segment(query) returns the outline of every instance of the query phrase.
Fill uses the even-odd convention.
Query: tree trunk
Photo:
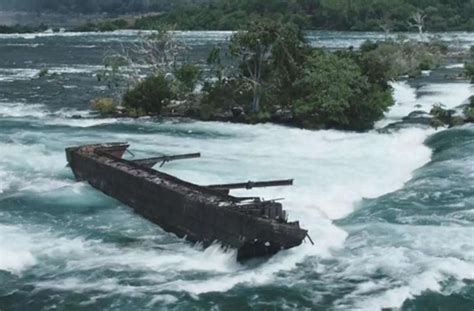
[[[260,101],[261,97],[260,86],[259,84],[255,84],[253,90],[252,112],[256,113],[260,112]]]

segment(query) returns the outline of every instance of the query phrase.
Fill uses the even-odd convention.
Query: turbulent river
[[[404,310],[474,310],[474,126],[435,130],[412,126],[383,134],[376,131],[361,134],[337,131],[311,131],[272,125],[247,125],[179,120],[156,121],[152,120],[98,119],[90,117],[89,100],[107,91],[96,83],[94,72],[99,70],[105,49],[135,40],[136,36],[128,31],[112,34],[0,35],[0,310],[139,310],[152,309],[189,310],[303,309],[314,310],[379,310],[385,308],[400,308]],[[263,261],[236,264],[234,251],[224,251],[217,245],[204,249],[169,234],[135,214],[127,207],[84,184],[75,182],[65,160],[64,148],[72,145],[106,141],[129,141],[137,156],[194,152],[202,152],[202,159],[171,163],[164,167],[167,172],[200,184],[279,178],[295,178],[295,187],[279,189],[265,189],[252,192],[268,199],[281,198],[292,219],[299,219],[317,245],[304,244]],[[397,82],[393,84],[396,104],[378,126],[399,120],[414,110],[428,110],[437,102],[451,108],[461,105],[474,91],[467,82],[426,77],[415,83]],[[366,38],[383,37],[377,34],[311,33],[310,38],[314,44],[335,48],[359,44]],[[199,54],[211,45],[223,41],[228,34],[216,32],[179,33]],[[474,42],[474,34],[441,34],[450,44],[465,47]],[[52,78],[36,78],[42,67],[57,75]],[[459,70],[460,65],[452,64],[443,71]]]

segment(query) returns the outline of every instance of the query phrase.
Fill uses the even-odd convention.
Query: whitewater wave
[[[0,118],[16,118],[24,120],[27,120],[32,123],[38,123],[41,125],[53,125],[83,128],[92,127],[100,125],[116,123],[119,119],[111,118],[97,118],[95,112],[91,110],[82,110],[70,108],[64,108],[57,110],[52,110],[43,104],[30,104],[18,102],[19,103],[0,102]]]
[[[349,257],[342,256],[340,265],[345,268],[334,277],[349,279],[363,280],[351,294],[336,302],[340,309],[354,307],[358,310],[380,310],[386,308],[400,308],[407,299],[411,299],[427,291],[438,292],[448,295],[452,289],[462,287],[462,279],[474,279],[474,248],[468,246],[474,233],[474,228],[464,227],[412,226],[393,225],[384,223],[371,225],[370,230],[363,226],[350,228],[354,230],[367,230],[365,246],[356,251]],[[383,274],[384,278],[377,280],[376,274]],[[452,279],[451,284],[446,284],[446,279]],[[377,243],[375,239],[383,237]]]
[[[40,72],[40,70],[38,69],[22,68],[0,68],[0,82],[8,82],[21,81],[30,80],[36,77],[37,77]]]
[[[16,103],[0,102],[0,118],[7,118],[5,117],[18,118],[29,117],[40,118],[44,117],[50,114],[50,112],[45,105],[41,104],[34,104]]]
[[[51,67],[48,71],[49,73],[64,74],[80,74],[95,73],[100,70],[104,68],[102,65],[73,65],[75,66],[61,67]]]
[[[19,34],[0,34],[0,40],[4,39],[9,40],[15,39],[22,40],[41,40],[45,38],[55,37],[72,38],[87,38],[89,42],[133,42],[137,41],[140,34],[147,34],[151,31],[141,30],[117,30],[112,32],[50,32]],[[393,33],[388,35],[378,32],[342,32],[320,31],[311,31],[307,33],[308,42],[314,46],[331,48],[344,48],[353,47],[358,48],[361,44],[367,40],[385,40],[388,38],[395,39],[401,34]],[[233,33],[232,31],[175,31],[176,37],[182,39],[190,45],[203,45],[211,43],[222,43],[227,41]],[[417,34],[411,34],[403,33],[404,36],[414,40],[426,41],[434,37],[457,48],[464,49],[469,49],[474,43],[474,34],[467,32],[446,32],[444,33],[433,33],[427,34],[422,38]]]
[[[43,69],[47,69],[49,74],[57,74],[61,75],[70,74],[93,74],[104,68],[100,65],[80,65],[57,67],[49,67],[45,64],[44,68],[0,68],[0,82],[5,82],[26,81],[38,78],[40,74]]]
[[[109,124],[113,124],[119,122],[118,119],[110,118],[106,119],[96,118],[83,118],[79,119],[63,118],[55,118],[44,121],[43,124],[50,125],[54,125],[70,127],[85,128],[93,127],[103,125]]]
[[[454,64],[446,65],[445,68],[448,69],[460,69],[464,68],[465,64],[464,66],[464,63],[456,63],[458,64]]]
[[[391,83],[395,100],[395,104],[390,109],[383,120],[377,122],[376,127],[381,128],[391,123],[399,121],[414,111],[419,111],[429,113],[433,106],[438,104],[447,109],[453,109],[463,104],[466,100],[473,93],[473,89],[472,85],[466,82],[448,83],[425,84],[416,89],[411,86],[405,81]]]
[[[401,187],[410,177],[413,170],[430,160],[431,150],[422,144],[429,132],[417,129],[404,130],[390,135],[346,133],[335,131],[320,131],[316,132],[270,125],[257,126],[199,122],[169,124],[132,122],[131,126],[141,127],[148,126],[147,133],[109,134],[111,140],[130,140],[134,149],[155,153],[186,152],[198,146],[207,162],[205,166],[187,162],[168,166],[166,170],[183,178],[202,184],[213,182],[234,182],[236,177],[246,180],[293,177],[296,183],[293,189],[274,190],[270,189],[259,190],[258,194],[268,199],[286,197],[285,206],[289,211],[291,219],[299,219],[317,242],[317,247],[308,244],[277,254],[266,263],[256,268],[245,268],[235,263],[235,253],[224,252],[216,246],[202,251],[183,242],[185,254],[177,253],[175,247],[165,255],[140,249],[118,250],[103,243],[84,240],[75,248],[84,250],[84,254],[73,254],[67,257],[68,267],[72,272],[90,269],[143,269],[162,274],[166,271],[176,276],[134,290],[139,291],[184,291],[197,295],[208,292],[227,291],[239,284],[258,286],[273,282],[280,271],[291,271],[308,257],[333,258],[334,252],[343,248],[347,235],[345,231],[333,224],[333,220],[343,217],[352,212],[358,201],[365,197],[375,197]],[[21,146],[17,143],[0,147],[5,150],[4,167],[36,171],[39,176],[53,176],[64,169],[64,155],[57,142],[51,146],[45,145]],[[45,288],[60,284],[62,288],[73,287],[77,290],[87,290],[109,281],[102,279],[92,281],[67,279],[63,281],[41,282],[37,286]],[[48,182],[39,180],[38,184],[23,185],[20,189],[24,191],[52,191],[64,186],[62,193],[73,195],[66,184],[54,183],[44,189],[38,186]],[[174,279],[182,272],[200,270],[210,275],[203,280],[197,281],[187,278],[185,272],[182,278]],[[213,133],[220,133],[211,139],[204,139],[198,135],[193,138],[192,133]],[[127,290],[124,286],[110,284],[104,288],[116,291]],[[35,160],[31,162],[25,157],[20,162],[13,155],[24,154]],[[66,147],[71,133],[58,137]],[[44,254],[29,250],[35,259],[42,258]],[[404,151],[407,145],[413,151],[409,157]],[[182,131],[188,135],[176,136],[172,131]],[[239,163],[239,174],[235,172],[235,166],[228,163]],[[175,129],[163,131],[161,127]],[[188,263],[190,256],[196,259]],[[93,255],[100,251],[101,256]],[[87,195],[79,193],[80,198]]]
[[[57,110],[52,110],[47,106],[43,104],[35,104],[20,102],[0,102],[0,118],[32,118],[43,119],[48,117],[55,118],[71,118],[75,116],[80,117],[90,117],[93,112],[89,110],[80,110],[76,109],[64,108]]]
[[[4,45],[6,46],[15,47],[23,47],[36,48],[45,45],[42,43],[8,43]]]
[[[12,273],[19,273],[25,269],[32,266],[36,263],[36,259],[29,250],[31,245],[34,245],[34,241],[17,227],[0,224],[0,270],[8,271]]]

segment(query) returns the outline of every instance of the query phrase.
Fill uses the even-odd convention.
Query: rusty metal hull
[[[254,257],[271,255],[282,249],[287,249],[300,245],[308,233],[300,228],[298,222],[289,223],[281,217],[285,215],[280,203],[257,201],[248,202],[221,192],[183,181],[175,177],[120,158],[128,146],[124,143],[121,151],[119,144],[102,144],[68,148],[66,153],[69,164],[77,180],[86,181],[95,188],[127,205],[149,220],[157,224],[165,230],[193,242],[202,242],[206,247],[216,241],[227,247],[238,248],[238,261]],[[107,148],[114,151],[108,153]]]

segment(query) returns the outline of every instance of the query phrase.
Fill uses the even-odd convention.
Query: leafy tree
[[[125,107],[132,109],[138,114],[139,111],[143,111],[147,116],[149,113],[160,114],[163,108],[169,101],[175,97],[175,95],[172,91],[171,84],[163,75],[156,75],[154,76],[149,76],[142,81],[135,87],[126,92],[123,98],[123,103]]]
[[[202,69],[197,66],[193,64],[185,64],[175,70],[174,74],[177,79],[181,84],[184,92],[193,92],[198,82],[202,76]]]
[[[290,25],[282,25],[273,21],[262,19],[261,21],[253,23],[244,31],[240,31],[232,36],[230,46],[230,52],[232,56],[240,60],[241,77],[248,82],[251,86],[253,93],[251,108],[252,112],[256,113],[260,112],[262,96],[272,83],[277,89],[290,86],[292,82],[298,73],[300,64],[304,58],[304,52],[305,44],[303,36],[296,28]]]
[[[262,93],[263,74],[266,66],[268,66],[271,53],[272,46],[276,39],[278,26],[274,23],[264,21],[252,24],[249,29],[237,33],[232,36],[230,46],[230,52],[233,57],[240,59],[243,72],[243,76],[251,85],[253,91],[252,108],[252,112],[259,112]]]
[[[419,11],[417,12],[416,12],[410,16],[409,25],[409,26],[413,28],[413,27],[417,28],[419,33],[420,37],[422,37],[424,31],[426,15],[425,15]]]
[[[474,2],[465,0],[461,1],[431,0],[427,1],[411,0],[294,0],[290,1],[280,0],[213,0],[196,3],[188,3],[176,6],[169,12],[156,16],[142,18],[148,23],[152,21],[160,24],[177,25],[178,29],[200,30],[204,29],[227,30],[233,30],[242,29],[246,23],[258,21],[263,17],[282,23],[291,22],[308,29],[352,30],[393,31],[408,31],[416,29],[419,31],[474,30],[474,22],[472,18],[474,14]],[[144,25],[141,21],[137,24]]]
[[[201,108],[200,116],[205,119],[209,119],[216,115],[231,111],[233,107],[247,107],[251,100],[252,96],[252,91],[249,87],[249,85],[242,80],[234,77],[230,77],[228,78],[224,78],[213,83],[209,82],[205,82],[203,89],[203,97],[201,101]]]
[[[91,108],[97,111],[102,115],[112,115],[116,114],[117,110],[117,106],[115,105],[114,100],[113,98],[96,98],[98,99],[93,99],[91,102]]]
[[[196,83],[196,80],[200,74],[199,68],[192,65],[185,65],[179,68],[177,64],[182,63],[185,59],[185,54],[187,51],[187,46],[181,41],[176,39],[173,32],[167,29],[162,29],[145,34],[140,34],[138,42],[131,47],[127,47],[122,45],[120,49],[108,51],[103,59],[104,68],[97,72],[97,81],[106,83],[107,87],[114,92],[114,96],[116,103],[120,101],[126,91],[134,88],[137,84],[141,82],[144,74],[154,76],[165,76],[175,71],[177,72],[183,82],[179,82],[184,89],[191,87],[190,83]]]
[[[113,91],[113,96],[115,100],[119,101],[123,94],[124,90],[128,89],[132,85],[136,84],[139,80],[139,75],[135,72],[130,73],[127,70],[131,65],[130,59],[124,55],[111,50],[110,52],[106,54],[103,61],[104,65],[104,68],[98,71],[96,75],[98,82],[105,83],[109,90]]]
[[[338,128],[356,130],[365,130],[371,128],[374,122],[382,117],[387,108],[393,104],[391,90],[370,83],[367,76],[364,76],[361,69],[351,57],[343,57],[336,54],[317,50],[309,58],[305,66],[305,75],[296,82],[296,87],[301,95],[296,101],[294,107],[295,116],[303,126],[321,128]]]
[[[467,77],[471,80],[471,84],[474,84],[474,62],[469,62],[465,64],[465,73]]]
[[[222,49],[219,47],[216,47],[212,48],[208,55],[206,62],[209,67],[211,67],[211,69],[217,78],[218,82],[222,81],[225,70],[225,67],[223,66],[221,54]]]
[[[464,114],[469,122],[474,122],[474,96],[471,96],[469,99],[469,103],[464,109]]]
[[[383,42],[365,42],[360,49],[362,53],[359,62],[363,69],[365,74],[369,77],[371,83],[377,83],[383,87],[389,81],[398,78],[403,75],[415,76],[419,76],[422,70],[430,70],[440,66],[442,59],[442,55],[447,52],[445,46],[436,41],[426,42],[419,42],[402,38],[398,40],[387,40]]]

